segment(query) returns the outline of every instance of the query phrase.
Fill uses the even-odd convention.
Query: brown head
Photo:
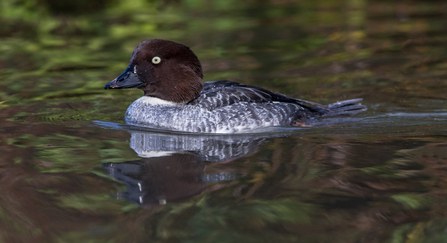
[[[203,85],[202,81],[203,77],[202,67],[198,58],[187,46],[166,40],[158,39],[144,40],[136,47],[131,56],[129,65],[125,72],[104,87],[106,89],[129,88],[139,88],[143,90],[145,96],[155,97],[168,101],[180,103],[187,102],[196,98],[202,89]]]

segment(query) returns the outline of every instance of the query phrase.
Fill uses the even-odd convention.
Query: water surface
[[[447,5],[441,1],[388,2],[384,1],[276,1],[251,2],[231,1],[118,1],[76,2],[64,4],[54,1],[26,1],[20,6],[9,0],[2,5],[0,23],[0,181],[0,236],[3,242],[354,242],[442,242],[446,241],[447,157],[446,115],[447,67]],[[138,90],[102,90],[104,85],[125,70],[132,50],[140,41],[152,38],[170,39],[190,46],[202,61],[206,81],[226,79],[256,85],[292,96],[326,104],[345,99],[363,98],[369,110],[354,117],[322,119],[317,127],[284,129],[253,134],[219,135],[183,134],[131,127],[123,124],[124,113],[129,104],[143,94]]]

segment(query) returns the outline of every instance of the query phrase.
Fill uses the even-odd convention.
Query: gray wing
[[[258,103],[279,102],[292,103],[297,104],[309,110],[321,113],[325,113],[327,111],[327,107],[320,104],[290,97],[258,87],[254,86],[241,84],[229,81],[213,81],[211,82],[205,82],[203,89],[199,96],[194,100],[189,103],[193,105],[198,105],[204,108],[211,110],[219,107],[228,106],[235,103],[242,102]]]

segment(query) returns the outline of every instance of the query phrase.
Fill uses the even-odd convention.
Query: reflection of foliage
[[[402,204],[407,208],[412,209],[423,209],[425,206],[430,205],[427,198],[421,195],[401,194],[397,194],[392,196],[391,197],[391,198],[398,202]]]
[[[85,138],[69,135],[71,132],[66,129],[53,126],[42,126],[31,130],[32,134],[24,134],[4,140],[0,139],[0,152],[4,155],[0,159],[2,179],[2,194],[0,198],[0,219],[2,240],[8,242],[53,242],[54,236],[49,237],[55,232],[82,230],[88,233],[88,228],[97,225],[102,225],[107,232],[115,230],[109,225],[108,220],[112,215],[116,216],[128,211],[135,210],[135,205],[125,201],[111,200],[110,194],[119,190],[123,185],[113,182],[106,176],[101,168],[101,161],[105,162],[135,159],[135,153],[129,148],[128,143],[111,140]],[[78,234],[72,235],[68,232],[67,237],[86,237]],[[87,130],[80,128],[75,131],[82,133]],[[21,130],[24,126],[18,126],[16,130]],[[102,131],[95,135],[102,137]],[[52,134],[45,129],[51,128]],[[79,225],[80,221],[84,221],[83,225]]]
[[[69,136],[59,134],[55,134],[44,137],[35,137],[31,135],[24,135],[14,138],[8,140],[8,144],[22,148],[33,147],[36,149],[36,158],[39,162],[40,172],[62,172],[66,171],[73,172],[87,172],[98,166],[99,163],[116,162],[122,162],[128,160],[132,160],[137,158],[133,150],[130,149],[128,143],[109,140],[111,141],[104,140],[98,141]]]
[[[313,206],[300,202],[288,199],[272,200],[255,200],[230,207],[226,206],[214,206],[203,204],[206,198],[202,198],[200,203],[192,207],[182,208],[179,212],[174,205],[171,210],[157,224],[157,230],[159,235],[167,240],[180,239],[187,237],[193,239],[197,242],[208,242],[212,241],[225,242],[259,242],[265,241],[265,237],[268,237],[269,241],[276,240],[291,242],[295,242],[297,238],[291,235],[270,232],[261,236],[258,234],[268,227],[286,227],[287,225],[306,224],[310,222],[309,215],[312,211]],[[178,228],[178,232],[172,232],[172,228]]]

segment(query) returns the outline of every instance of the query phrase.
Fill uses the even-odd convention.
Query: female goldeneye
[[[106,85],[104,89],[137,88],[144,90],[144,96],[133,102],[129,107],[125,115],[126,123],[134,125],[155,127],[169,130],[191,132],[218,133],[235,133],[254,129],[278,126],[303,126],[313,118],[327,116],[350,115],[365,111],[366,107],[360,104],[361,99],[346,100],[325,106],[316,103],[290,97],[258,87],[227,81],[215,81],[202,83],[203,74],[201,64],[198,58],[187,46],[166,40],[158,39],[144,40],[136,47],[131,56],[128,68],[118,77]]]

